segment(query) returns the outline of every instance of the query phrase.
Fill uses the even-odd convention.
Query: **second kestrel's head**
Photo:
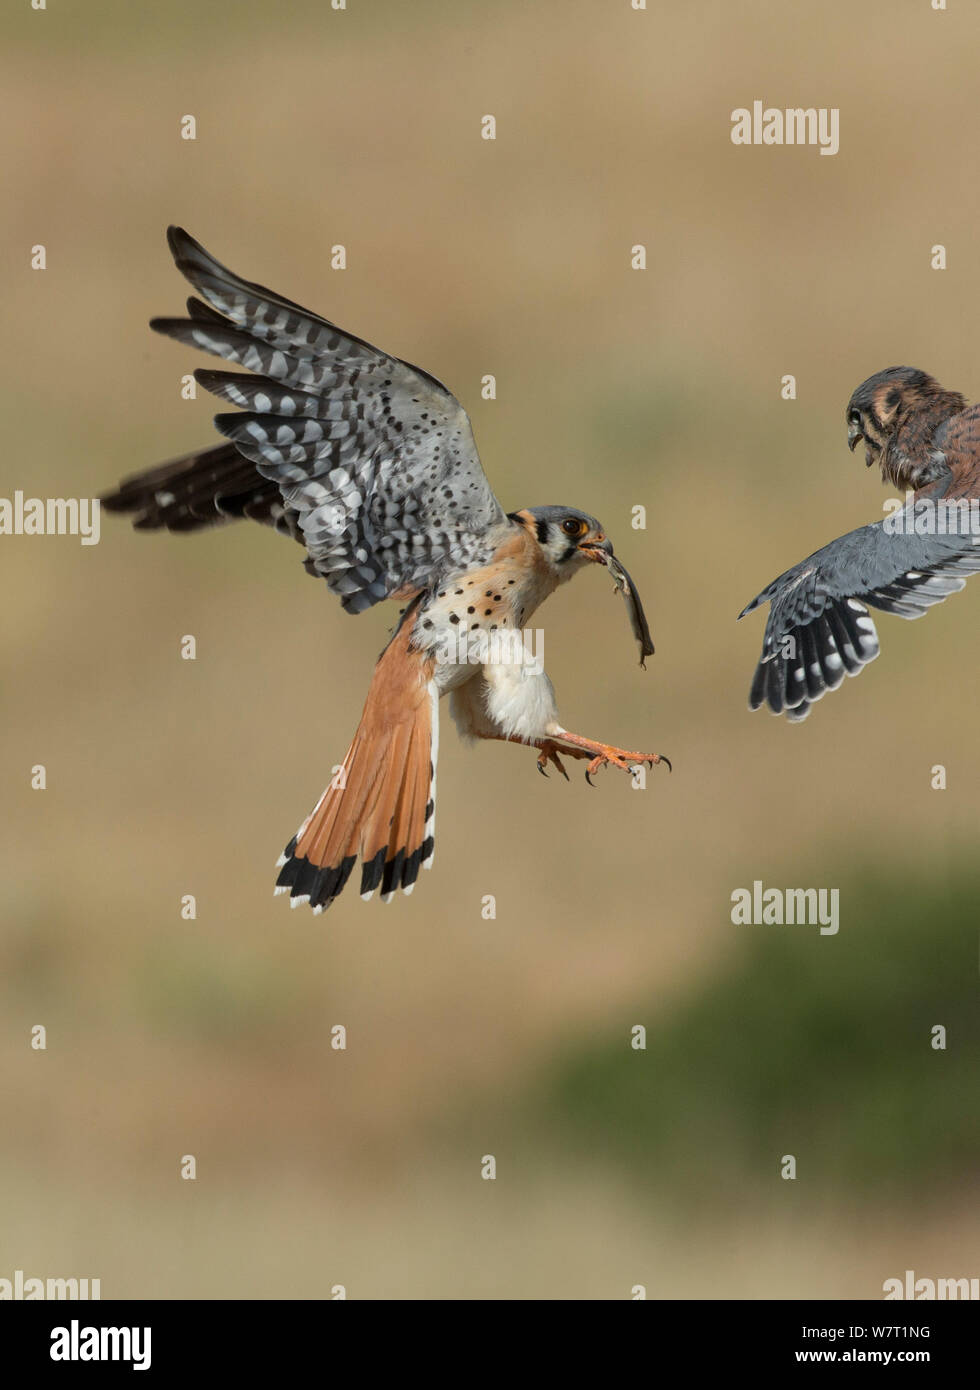
[[[877,462],[881,466],[883,477],[891,477],[894,471],[889,462],[889,452],[901,430],[918,416],[928,428],[921,441],[923,446],[929,443],[932,431],[941,420],[963,408],[964,400],[958,393],[946,392],[932,376],[922,370],[901,366],[881,371],[868,378],[852,394],[846,410],[848,447],[853,451],[860,439],[865,441],[865,459],[868,467]]]

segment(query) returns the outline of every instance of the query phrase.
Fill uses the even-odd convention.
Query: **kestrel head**
[[[654,653],[654,647],[640,599],[629,573],[617,558],[601,524],[597,519],[575,508],[559,506],[546,506],[526,509],[511,515],[511,520],[518,522],[534,537],[556,582],[561,584],[588,563],[597,563],[606,567],[627,604],[632,630],[639,647],[641,666],[645,661],[645,657]]]
[[[574,508],[561,506],[545,506],[525,509],[518,517],[532,531],[545,558],[561,582],[567,579],[586,563],[606,564],[614,551],[600,522],[595,518]]]
[[[937,398],[947,396],[937,381],[924,371],[902,366],[886,369],[868,378],[853,392],[847,407],[848,445],[852,452],[862,438],[865,442],[866,466],[882,461],[882,455],[903,424],[915,414],[931,405]]]

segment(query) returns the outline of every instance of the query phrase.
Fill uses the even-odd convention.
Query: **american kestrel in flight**
[[[280,856],[277,891],[320,912],[337,898],[360,859],[362,897],[413,890],[420,868],[432,865],[439,698],[449,691],[451,712],[463,739],[494,739],[532,745],[540,772],[550,765],[566,776],[562,756],[588,760],[587,777],[606,764],[625,770],[669,761],[658,754],[628,751],[570,732],[560,723],[552,684],[521,636],[538,607],[562,583],[588,564],[606,566],[626,599],[642,662],[654,650],[638,595],[598,520],[572,507],[544,506],[505,513],[482,471],[467,415],[452,393],[431,375],[372,346],[288,299],[231,273],[183,230],[171,227],[167,236],[177,266],[202,297],[187,300],[188,318],[153,319],[153,329],[248,369],[254,375],[198,369],[196,382],[241,410],[215,416],[215,426],[230,442],[169,462],[127,480],[102,500],[107,509],[135,513],[136,528],[190,531],[246,517],[268,524],[305,545],[307,571],[323,578],[348,613],[359,613],[386,598],[407,602],[396,631],[378,660],[359,725],[339,771]]]
[[[879,463],[882,479],[905,493],[904,504],[885,519],[838,538],[776,579],[744,609],[741,618],[767,600],[770,604],[761,657],[748,699],[752,710],[766,703],[774,714],[785,713],[792,722],[805,719],[813,702],[861,670],[880,653],[877,633],[868,606],[909,619],[919,618],[930,606],[965,587],[965,576],[980,571],[980,406],[967,408],[963,395],[943,389],[927,372],[898,366],[872,375],[855,390],[846,409],[848,446],[852,451],[863,438],[867,467]]]

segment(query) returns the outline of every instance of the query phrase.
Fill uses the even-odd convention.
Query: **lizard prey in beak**
[[[627,570],[613,553],[609,543],[582,547],[589,550],[597,562],[605,565],[610,571],[617,589],[622,594],[627,605],[632,631],[640,650],[640,666],[645,669],[645,658],[654,654],[654,645],[641,601],[635,586]]]

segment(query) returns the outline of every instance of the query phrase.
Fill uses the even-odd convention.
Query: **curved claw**
[[[666,764],[668,770],[672,772],[672,765],[669,759],[662,755],[648,755],[632,763],[625,763],[625,755],[621,754],[613,757],[601,753],[590,762],[585,774],[586,779],[590,786],[596,785],[592,781],[592,775],[603,767],[612,765],[620,768],[635,778],[643,766],[648,763],[652,767],[662,763]]]
[[[548,763],[552,763],[565,780],[569,780],[567,772],[559,756],[557,747],[550,740],[540,744],[540,752],[537,762],[538,770],[547,777],[546,767]]]

